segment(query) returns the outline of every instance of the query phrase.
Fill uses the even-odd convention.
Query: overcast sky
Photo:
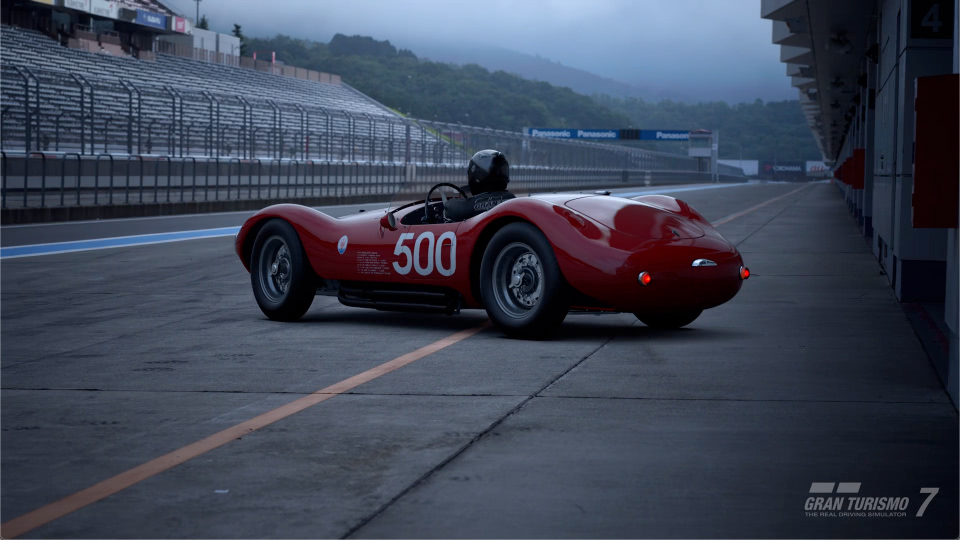
[[[278,33],[326,42],[336,33],[368,35],[417,50],[416,44],[426,40],[446,43],[495,45],[524,53],[533,54],[608,77],[656,89],[673,89],[701,99],[707,95],[731,101],[797,99],[778,57],[779,49],[771,43],[771,21],[760,19],[760,0],[271,0],[201,0],[200,11],[208,17],[214,30],[228,31],[234,22],[242,25],[247,36],[268,37]],[[166,0],[193,18],[196,9],[194,0]]]

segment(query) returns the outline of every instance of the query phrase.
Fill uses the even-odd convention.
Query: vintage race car
[[[719,234],[710,223],[683,201],[658,194],[631,199],[599,194],[543,194],[482,202],[451,183],[431,187],[424,200],[382,210],[335,218],[305,206],[282,204],[263,209],[247,220],[236,237],[236,252],[249,272],[257,304],[271,320],[296,321],[307,311],[316,294],[336,295],[343,305],[378,309],[454,314],[463,309],[485,309],[493,323],[509,336],[537,338],[548,336],[572,310],[633,313],[651,327],[676,328],[692,323],[704,309],[716,307],[734,297],[749,274],[736,248]],[[474,202],[475,215],[453,215],[454,203]],[[443,191],[456,190],[461,197],[448,199]]]

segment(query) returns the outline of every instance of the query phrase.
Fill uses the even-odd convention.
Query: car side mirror
[[[393,231],[397,230],[397,226],[396,219],[395,215],[391,212],[387,212],[380,220],[380,227]]]

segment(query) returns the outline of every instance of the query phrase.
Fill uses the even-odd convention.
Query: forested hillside
[[[694,104],[679,103],[668,100],[653,103],[633,98],[622,99],[596,95],[597,102],[612,110],[628,116],[633,125],[645,129],[720,129],[720,158],[739,159],[741,144],[744,159],[776,160],[783,161],[818,160],[822,158],[816,145],[798,101],[755,102],[730,105],[724,102],[705,102]],[[677,143],[659,143],[659,149],[666,150]]]
[[[660,95],[661,91],[635,85],[599,75],[536,55],[527,54],[496,46],[488,46],[469,43],[439,43],[424,36],[423,41],[411,43],[411,49],[422,59],[459,65],[476,64],[493,71],[499,70],[518,75],[529,80],[543,81],[561,87],[568,87],[583,95],[604,94],[616,97],[636,97],[655,100],[668,97],[681,101],[690,101],[666,94]]]
[[[419,118],[511,130],[533,127],[636,128],[645,129],[720,129],[721,158],[738,158],[742,144],[743,159],[789,160],[821,159],[797,101],[743,103],[731,106],[723,102],[687,104],[670,101],[649,102],[638,98],[616,98],[599,95],[590,97],[543,82],[533,81],[501,71],[491,72],[477,65],[460,66],[422,60],[409,50],[397,49],[388,41],[380,41],[367,37],[337,35],[327,44],[279,35],[269,39],[246,38],[247,51],[276,51],[278,59],[288,64],[341,75],[348,84],[399,112]],[[684,143],[642,143],[646,147],[671,152],[686,152]]]
[[[586,96],[547,83],[530,81],[502,72],[492,72],[475,65],[459,66],[419,60],[411,51],[398,50],[387,41],[377,41],[367,37],[337,35],[327,44],[276,36],[271,39],[248,39],[247,50],[276,51],[277,58],[291,65],[338,74],[349,84],[393,109],[419,118],[513,130],[529,127],[603,125],[618,126],[629,122],[625,115],[610,111]]]

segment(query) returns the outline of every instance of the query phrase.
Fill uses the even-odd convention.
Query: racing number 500
[[[456,235],[450,231],[443,233],[436,240],[432,231],[426,231],[416,238],[412,252],[409,246],[404,245],[404,242],[415,237],[415,233],[404,233],[399,236],[395,248],[394,255],[405,257],[405,263],[402,265],[397,262],[393,262],[393,268],[398,274],[407,275],[412,269],[422,276],[426,276],[433,272],[434,267],[443,276],[448,277],[454,274],[456,266]],[[450,257],[449,264],[445,268],[441,257],[443,243],[448,240],[450,244]],[[420,249],[427,249],[426,265],[420,266]]]

